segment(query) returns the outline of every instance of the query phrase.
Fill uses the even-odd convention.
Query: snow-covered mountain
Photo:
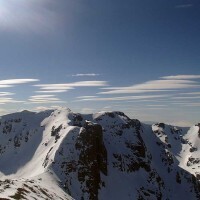
[[[195,125],[189,129],[185,128],[175,127],[161,123],[150,125],[146,125],[135,119],[131,119],[121,112],[101,112],[94,114],[85,115],[73,112],[66,108],[54,110],[49,110],[37,113],[26,111],[2,116],[0,120],[0,199],[42,199],[65,200],[70,199],[85,200],[89,199],[94,200],[98,199],[102,200],[111,199],[153,200],[200,199],[200,124]]]

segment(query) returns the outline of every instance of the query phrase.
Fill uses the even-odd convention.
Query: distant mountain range
[[[63,200],[73,199],[80,200],[114,200],[118,199],[129,200],[172,200],[185,199],[189,200],[200,199],[200,124],[196,124],[190,128],[183,128],[167,125],[163,123],[156,123],[152,125],[143,124],[138,119],[131,119],[122,112],[101,112],[94,114],[85,114],[74,113],[66,107],[61,109],[49,110],[37,113],[26,111],[2,116],[0,120],[0,199],[25,199],[30,200],[34,199]]]

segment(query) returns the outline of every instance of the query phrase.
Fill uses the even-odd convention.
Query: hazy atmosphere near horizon
[[[61,0],[57,1],[51,0],[0,0],[0,116],[5,114],[23,110],[31,110],[38,111],[48,108],[54,108],[58,106],[69,107],[73,112],[90,113],[101,111],[120,110],[132,118],[136,118],[142,121],[160,121],[177,125],[188,126],[196,124],[200,118],[200,11],[200,0],[175,0],[171,1],[153,0],[125,0]]]

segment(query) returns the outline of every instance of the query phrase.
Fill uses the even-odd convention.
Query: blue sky
[[[155,0],[124,0],[61,0],[57,1],[51,0],[18,0],[0,0],[0,115],[25,109],[38,110],[48,107],[66,106],[77,112],[95,112],[101,110],[119,110],[123,111],[132,118],[137,118],[143,121],[163,121],[180,125],[189,125],[199,122],[200,104],[200,36],[200,2],[196,0],[175,0],[171,1]]]

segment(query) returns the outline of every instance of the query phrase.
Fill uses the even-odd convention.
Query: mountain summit
[[[155,200],[200,199],[200,124],[197,124],[189,129],[171,126],[163,123],[158,123],[151,125],[142,124],[138,119],[131,119],[122,112],[101,112],[94,114],[85,114],[74,113],[70,110],[65,108],[54,110],[48,110],[38,113],[26,111],[2,116],[0,120],[0,199],[51,199],[66,200],[70,199],[83,200],[129,199],[138,200]]]

